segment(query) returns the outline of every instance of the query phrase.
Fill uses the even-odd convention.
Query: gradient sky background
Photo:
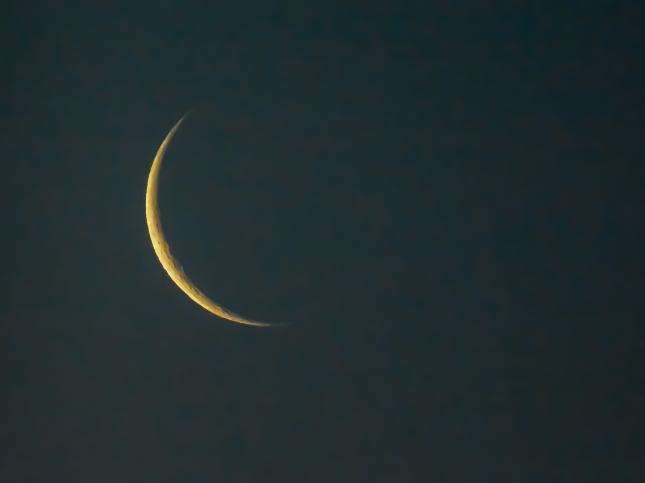
[[[339,482],[641,482],[644,472],[643,284],[643,124],[642,12],[638,2],[432,2],[432,6],[397,6],[397,2],[267,2],[156,2],[152,3],[12,2],[2,10],[2,99],[3,261],[0,350],[3,373],[0,431],[0,481],[11,483],[36,482]],[[252,319],[294,322],[290,328],[263,331],[218,320],[189,301],[166,277],[151,248],[144,217],[144,192],[149,164],[168,129],[190,108],[197,109],[178,133],[161,173],[160,201],[166,233],[188,274],[215,300]]]

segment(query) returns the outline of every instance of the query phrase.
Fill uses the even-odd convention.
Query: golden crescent
[[[163,232],[158,205],[158,182],[160,170],[164,156],[171,141],[176,132],[188,114],[186,114],[177,122],[167,135],[159,148],[153,161],[148,178],[146,194],[146,218],[150,237],[155,252],[161,264],[172,280],[190,299],[209,312],[224,319],[246,325],[261,327],[268,327],[281,324],[272,324],[248,319],[234,313],[216,303],[204,294],[187,276],[178,260],[173,257],[168,243]]]

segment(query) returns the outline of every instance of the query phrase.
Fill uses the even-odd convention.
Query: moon
[[[247,319],[235,313],[216,303],[202,292],[188,277],[179,261],[173,257],[169,244],[163,232],[158,204],[158,185],[160,169],[167,149],[176,132],[189,113],[187,113],[179,120],[169,132],[160,146],[154,158],[148,177],[146,193],[146,219],[149,233],[153,248],[161,264],[174,283],[193,301],[207,311],[221,318],[241,324],[259,327],[270,327],[280,325]]]

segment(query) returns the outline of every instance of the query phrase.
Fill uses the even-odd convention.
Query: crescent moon
[[[160,146],[154,158],[148,177],[146,195],[146,219],[149,233],[153,248],[161,264],[174,283],[193,301],[207,311],[219,317],[236,323],[259,327],[268,327],[280,325],[247,319],[229,310],[213,301],[201,291],[187,276],[178,260],[172,256],[169,244],[163,232],[158,205],[158,183],[160,170],[165,153],[176,132],[189,113],[181,118],[169,132]]]

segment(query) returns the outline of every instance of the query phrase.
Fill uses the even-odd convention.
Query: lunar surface
[[[188,114],[181,118],[169,132],[159,148],[153,161],[148,178],[146,194],[146,217],[149,233],[154,250],[161,264],[172,280],[188,297],[204,309],[217,316],[236,323],[260,327],[270,327],[284,324],[275,324],[251,320],[238,315],[215,302],[198,289],[186,274],[178,260],[173,257],[169,244],[163,232],[158,204],[158,189],[159,175],[165,153],[176,132]]]

